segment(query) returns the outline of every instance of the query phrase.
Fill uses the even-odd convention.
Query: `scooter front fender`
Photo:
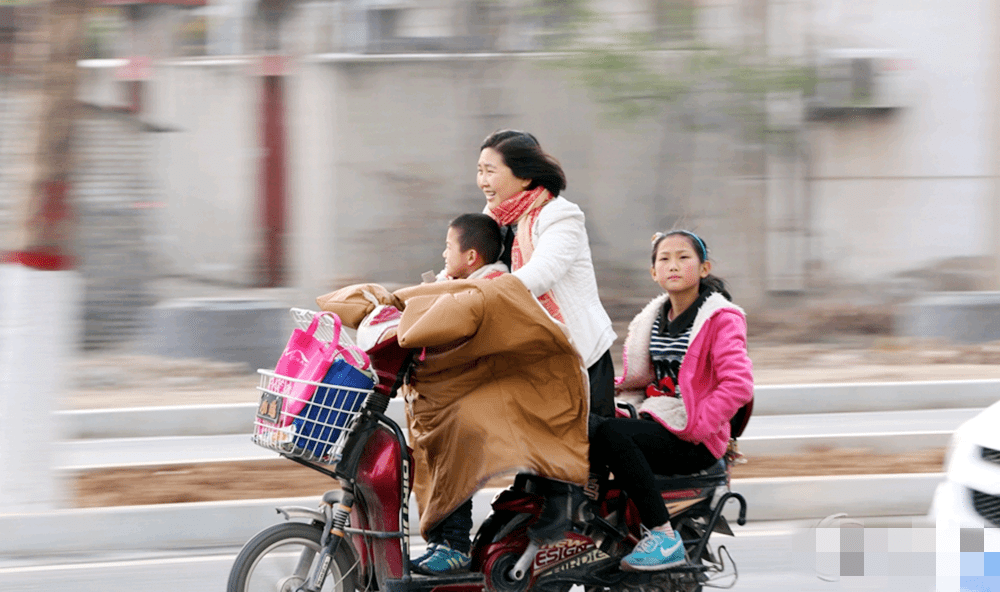
[[[285,506],[283,507],[277,507],[276,511],[280,514],[287,520],[291,520],[297,518],[308,518],[325,525],[327,516],[322,509],[310,508],[295,506]],[[336,490],[332,490],[325,493],[320,508],[330,506],[341,500],[341,492]]]
[[[309,508],[308,507],[279,507],[275,510],[283,516],[286,521],[288,521],[299,518],[304,518],[324,524],[326,521],[326,516],[320,510]]]

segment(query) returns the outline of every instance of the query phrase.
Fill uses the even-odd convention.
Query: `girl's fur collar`
[[[643,388],[652,381],[652,376],[649,352],[650,335],[654,321],[669,295],[664,293],[651,300],[630,322],[623,348],[623,374],[616,381],[616,385],[626,388]],[[717,291],[704,300],[694,320],[689,344],[693,342],[707,320],[721,310],[732,310],[745,317],[743,309],[729,301]]]

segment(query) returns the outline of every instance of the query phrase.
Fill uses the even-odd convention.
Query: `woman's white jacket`
[[[611,321],[600,300],[583,211],[575,204],[559,196],[542,208],[531,230],[534,249],[530,261],[521,268],[513,272],[536,298],[550,291],[562,315],[574,344],[588,369],[610,348],[616,337]]]

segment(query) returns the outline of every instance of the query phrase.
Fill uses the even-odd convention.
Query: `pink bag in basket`
[[[285,397],[284,413],[281,413],[277,422],[280,427],[288,426],[311,398],[316,389],[316,385],[299,381],[320,382],[338,356],[342,356],[351,364],[364,369],[371,365],[366,353],[354,346],[344,346],[340,344],[341,320],[336,314],[329,312],[322,312],[315,315],[307,330],[295,329],[275,369],[276,376],[269,381],[268,389]],[[314,336],[321,317],[330,316],[334,324],[332,342],[324,342]],[[297,380],[287,380],[286,376]]]
[[[321,317],[334,314],[323,312],[316,315],[307,330],[294,329],[284,350],[275,367],[275,374],[282,376],[272,378],[268,385],[268,389],[280,394],[286,394],[293,382],[280,377],[301,377],[310,360],[316,358],[328,343],[316,338],[315,334]]]

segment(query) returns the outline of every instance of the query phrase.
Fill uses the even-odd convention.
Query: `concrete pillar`
[[[0,268],[0,498],[5,503],[0,513],[20,513],[52,510],[66,505],[68,498],[65,485],[56,471],[55,443],[63,438],[54,411],[60,408],[60,399],[72,377],[68,367],[79,342],[83,283],[78,273],[71,270],[56,271],[35,269],[19,264],[2,264]]]
[[[992,46],[986,55],[990,56],[987,82],[985,86],[987,95],[985,103],[992,106],[991,133],[989,137],[990,147],[987,173],[991,178],[991,195],[990,203],[992,207],[991,229],[992,239],[992,253],[994,260],[994,270],[991,289],[1000,290],[1000,0],[988,0],[990,5],[989,16],[986,21],[989,32],[986,36]]]

